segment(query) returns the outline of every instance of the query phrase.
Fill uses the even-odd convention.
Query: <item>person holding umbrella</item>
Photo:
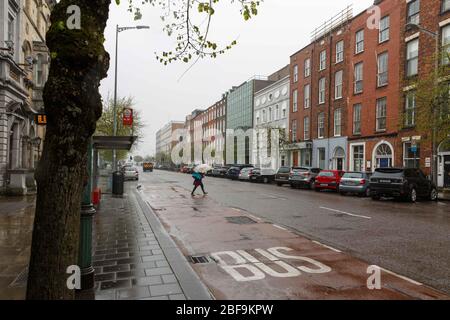
[[[194,193],[199,186],[200,186],[204,194],[205,195],[209,194],[205,191],[204,187],[203,180],[205,173],[209,171],[211,168],[207,165],[202,164],[196,167],[192,176],[194,179],[194,184],[193,182],[194,187],[191,193],[191,196],[194,196]]]

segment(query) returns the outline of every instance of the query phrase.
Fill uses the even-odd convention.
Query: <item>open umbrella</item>
[[[208,171],[212,170],[212,167],[206,164],[201,164],[197,166],[194,169],[195,172],[203,173],[207,173]]]

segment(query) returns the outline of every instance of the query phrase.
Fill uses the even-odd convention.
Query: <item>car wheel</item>
[[[283,185],[281,183],[277,183],[277,186],[281,187]]]
[[[316,186],[314,190],[317,192],[320,192],[321,190],[321,189],[317,187]]]
[[[294,189],[297,187],[293,184],[290,184],[290,186],[293,190]]]
[[[309,185],[309,187],[312,191],[315,187],[315,182],[313,181],[311,181]]]
[[[347,193],[342,191],[339,192],[341,196],[346,196]]]
[[[381,197],[377,195],[375,195],[371,197],[373,201],[374,200],[377,201],[381,199]]]
[[[370,197],[370,188],[366,188],[366,190],[364,194],[365,197]]]
[[[438,194],[437,189],[433,187],[431,191],[430,192],[429,200],[432,201],[437,201],[438,199]]]
[[[415,188],[413,186],[409,192],[408,196],[408,200],[413,203],[415,203],[417,200],[417,192]]]
[[[269,180],[266,176],[263,181],[264,184],[266,184],[270,181]]]

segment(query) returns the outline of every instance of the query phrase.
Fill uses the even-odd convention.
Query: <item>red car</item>
[[[322,170],[317,176],[315,182],[315,191],[320,191],[324,189],[331,190],[339,191],[339,186],[341,179],[345,172],[344,171],[336,170]]]

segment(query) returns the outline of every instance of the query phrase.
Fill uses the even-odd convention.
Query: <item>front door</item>
[[[446,155],[445,157],[444,155],[444,187],[446,188],[450,188],[450,155]]]
[[[293,167],[297,167],[298,165],[298,159],[299,159],[298,155],[298,151],[294,151],[293,154]]]
[[[337,170],[341,170],[339,171],[343,170],[344,158],[336,158],[335,161],[335,169]]]

